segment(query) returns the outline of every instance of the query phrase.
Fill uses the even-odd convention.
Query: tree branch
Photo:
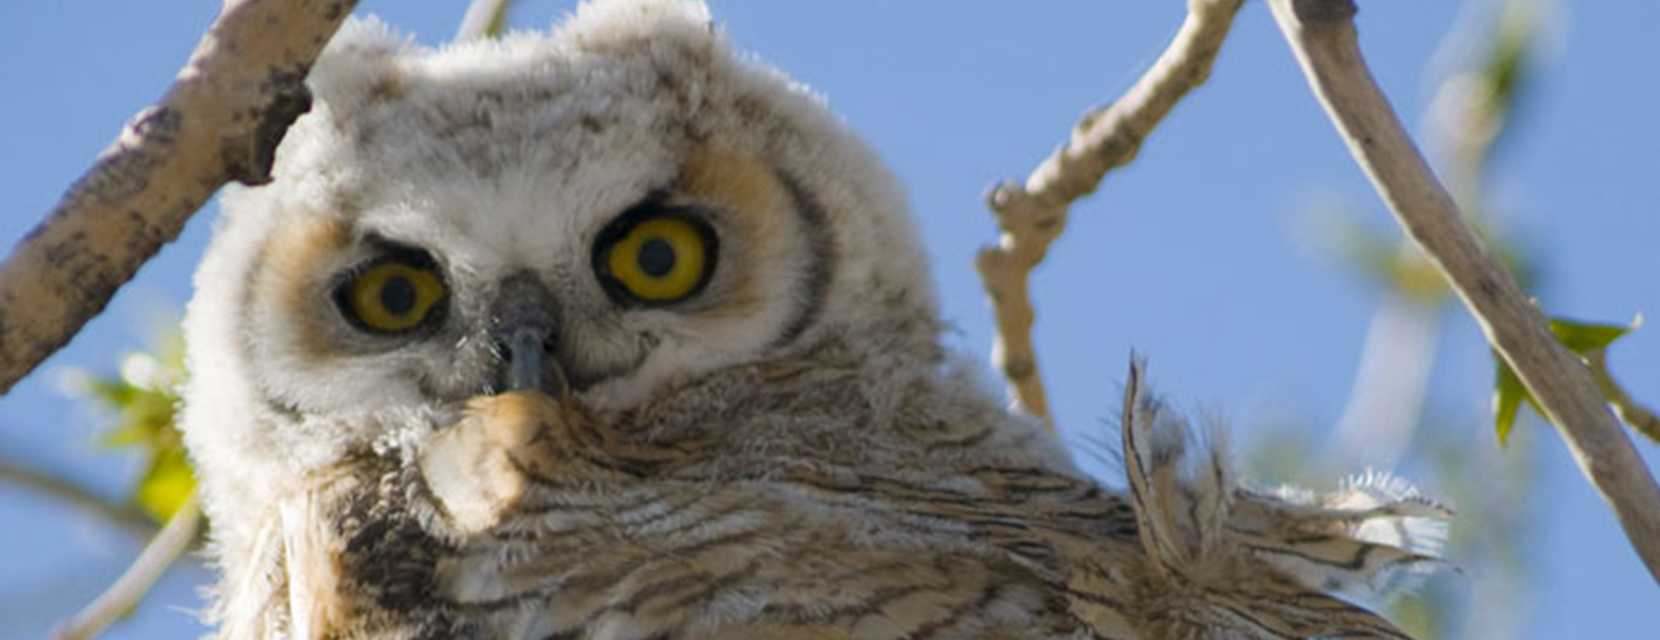
[[[116,503],[95,494],[78,485],[57,477],[5,461],[0,461],[0,481],[67,503],[76,508],[99,517],[142,539],[155,534],[157,528],[144,513],[135,507]]]
[[[93,637],[114,622],[129,613],[170,566],[192,546],[201,521],[201,515],[196,497],[192,495],[169,520],[167,524],[152,540],[123,574],[93,602],[77,614],[54,634],[56,640],[82,640]]]
[[[1660,581],[1660,490],[1602,397],[1588,367],[1554,338],[1543,315],[1524,295],[1512,276],[1489,254],[1476,235],[1463,222],[1456,204],[1427,166],[1369,73],[1359,50],[1353,19],[1356,9],[1352,0],[1269,0],[1274,16],[1317,96],[1357,160],[1404,229],[1434,261],[1477,320],[1489,342],[1511,366],[1567,442],[1581,470],[1612,507],[1633,546],[1656,579]]]
[[[1088,111],[1075,126],[1070,139],[1041,163],[1021,186],[1006,182],[995,186],[986,198],[1001,230],[998,245],[981,249],[975,263],[993,307],[998,332],[992,359],[1009,382],[1014,408],[1052,423],[1030,333],[1035,318],[1028,287],[1028,275],[1045,257],[1049,244],[1063,232],[1071,202],[1094,191],[1107,172],[1130,162],[1149,133],[1188,92],[1204,82],[1243,0],[1188,0],[1189,12],[1178,33],[1153,65],[1117,102]]]
[[[161,102],[140,112],[44,219],[16,246],[0,268],[0,394],[69,340],[161,246],[177,237],[189,217],[224,184],[232,180],[251,185],[267,183],[276,147],[290,124],[310,107],[310,95],[303,83],[312,62],[355,4],[355,0],[228,0]]]

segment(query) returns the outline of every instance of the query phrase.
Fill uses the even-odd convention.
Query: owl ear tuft
[[[412,46],[412,38],[399,32],[375,15],[360,16],[354,15],[346,19],[326,47],[322,55],[324,60],[348,56],[359,58],[389,58]]]
[[[636,49],[641,43],[689,46],[698,49],[707,49],[720,41],[717,29],[706,5],[702,1],[684,0],[588,0],[580,5],[572,16],[556,28],[556,35],[580,48],[595,51],[609,51],[619,49]]]
[[[340,109],[356,109],[365,101],[396,96],[401,89],[398,58],[418,49],[411,36],[399,32],[375,16],[354,16],[347,18],[321,54],[308,76],[307,83],[319,102],[335,106]]]
[[[1217,555],[1224,552],[1224,529],[1230,510],[1234,484],[1220,428],[1200,435],[1184,420],[1143,387],[1145,361],[1133,357],[1126,383],[1121,430],[1123,467],[1137,520],[1140,540],[1157,576],[1165,578],[1174,573],[1190,581],[1204,579],[1200,575],[1219,562]]]

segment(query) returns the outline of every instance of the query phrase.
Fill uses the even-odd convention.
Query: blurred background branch
[[[137,607],[158,579],[195,544],[203,520],[193,493],[171,515],[166,525],[143,550],[135,561],[115,582],[84,609],[71,618],[54,636],[60,640],[82,640],[93,637]]]
[[[61,502],[110,524],[117,526],[126,532],[141,539],[148,538],[157,531],[157,525],[143,510],[132,504],[116,502],[105,498],[73,482],[49,473],[0,459],[0,482],[10,484],[38,494],[49,499]]]
[[[495,38],[500,36],[505,28],[508,12],[513,4],[512,0],[471,0],[453,40],[461,42],[482,38]]]

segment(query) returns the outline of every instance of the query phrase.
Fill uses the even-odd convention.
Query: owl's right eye
[[[718,245],[714,232],[702,219],[684,210],[641,206],[623,214],[601,233],[594,249],[593,263],[602,283],[615,299],[626,303],[650,306],[674,303],[696,295],[710,280],[716,261]]]
[[[433,261],[420,251],[401,251],[372,262],[339,286],[335,293],[335,301],[345,316],[356,326],[371,333],[388,334],[403,334],[433,323],[440,319],[447,296],[447,288]]]

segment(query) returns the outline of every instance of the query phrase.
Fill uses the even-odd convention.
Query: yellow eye
[[[383,333],[401,333],[418,327],[429,318],[446,295],[446,287],[433,267],[399,260],[389,260],[373,265],[344,285],[336,294],[339,304],[355,321],[368,330]]]
[[[644,303],[666,303],[683,299],[697,292],[707,281],[714,263],[714,236],[707,226],[693,218],[681,216],[661,216],[644,219],[617,231],[602,235],[600,249],[596,254],[596,267],[614,290],[619,289],[629,297]]]

